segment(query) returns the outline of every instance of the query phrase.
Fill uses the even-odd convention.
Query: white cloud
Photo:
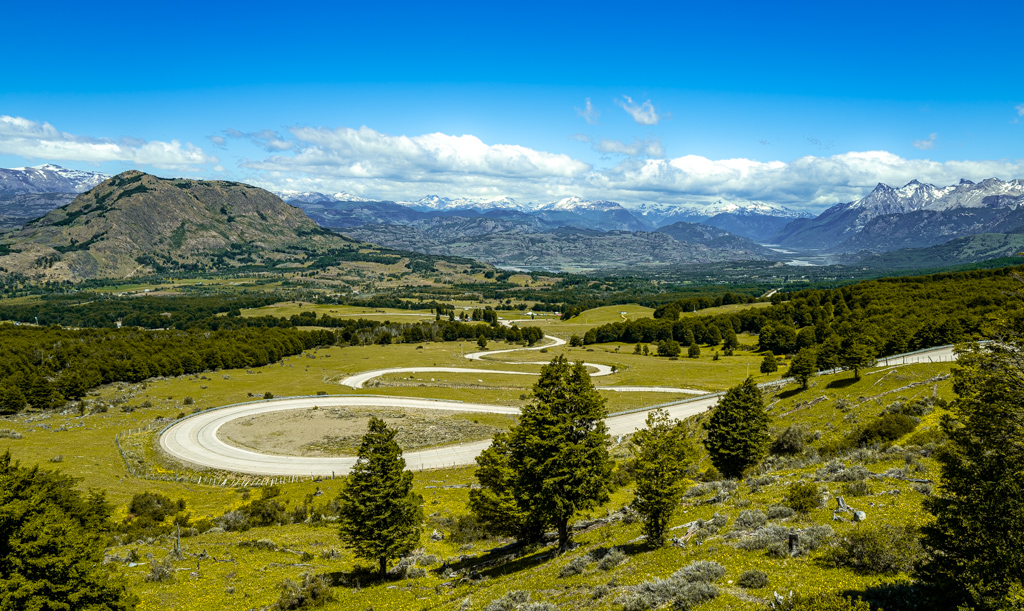
[[[582,109],[575,107],[577,114],[585,120],[589,124],[596,124],[599,117],[600,113],[592,104],[590,97],[586,98],[585,107]]]
[[[788,163],[780,161],[765,162],[741,158],[718,160],[692,155],[666,160],[627,160],[613,168],[588,174],[587,181],[592,189],[605,192],[609,198],[620,197],[635,200],[658,198],[666,201],[722,197],[741,200],[762,200],[809,208],[815,208],[860,198],[878,183],[902,185],[914,179],[939,185],[953,184],[961,178],[980,180],[990,177],[1009,179],[1024,176],[1024,161],[937,161],[908,159],[883,151],[843,153],[827,157],[806,156]]]
[[[826,156],[811,155],[792,160],[712,159],[693,154],[665,160],[660,140],[638,140],[628,143],[576,134],[572,139],[591,143],[597,151],[628,156],[608,167],[594,167],[566,155],[550,153],[515,145],[488,144],[471,135],[456,136],[437,133],[414,136],[392,136],[367,128],[296,127],[285,141],[291,148],[241,165],[251,172],[246,179],[276,190],[335,192],[342,191],[379,199],[410,200],[431,192],[450,197],[491,198],[508,195],[524,202],[547,203],[568,195],[633,203],[645,201],[692,204],[723,198],[735,201],[767,201],[809,211],[865,196],[880,181],[897,187],[915,179],[939,185],[955,184],[961,177],[977,181],[990,177],[1009,179],[1024,177],[1024,160],[940,161],[904,158],[885,151],[851,152]]]
[[[206,154],[202,149],[189,143],[183,144],[177,140],[167,142],[125,138],[116,140],[75,135],[60,131],[47,122],[41,123],[20,117],[0,115],[0,153],[15,155],[32,159],[87,162],[92,164],[114,161],[122,161],[164,169],[185,169],[209,163],[217,163],[217,158]]]
[[[658,114],[653,106],[652,102],[648,100],[640,104],[635,103],[630,96],[623,95],[621,100],[616,100],[616,104],[623,108],[638,124],[645,125],[654,125],[665,116]]]
[[[602,139],[593,147],[596,151],[604,153],[613,153],[622,154],[635,157],[641,156],[659,158],[664,156],[664,149],[659,139],[646,139],[642,141],[638,139],[634,139],[633,143],[626,143],[618,140]]]
[[[932,150],[935,146],[937,137],[937,133],[931,133],[927,139],[922,139],[913,141],[912,144],[915,148],[922,150]]]
[[[566,179],[579,176],[591,169],[589,165],[565,155],[537,151],[523,146],[499,144],[489,145],[472,135],[455,136],[438,133],[410,137],[383,134],[365,126],[359,129],[298,127],[291,130],[293,139],[288,142],[292,155],[275,155],[265,160],[245,163],[245,167],[276,172],[301,172],[313,175],[357,179],[385,179],[403,182],[432,181],[445,176],[461,181],[504,179],[529,179],[533,180]]]
[[[224,136],[212,135],[207,137],[213,144],[219,147],[226,147],[227,140]]]
[[[1024,116],[1024,104],[1020,104],[1015,107],[1017,111],[1018,116]]]

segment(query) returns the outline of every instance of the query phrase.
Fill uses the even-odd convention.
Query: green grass
[[[455,343],[334,348],[312,351],[257,370],[225,370],[199,377],[152,380],[140,385],[120,384],[100,389],[90,400],[108,402],[121,395],[133,406],[149,400],[154,406],[123,414],[115,406],[106,414],[85,415],[27,414],[0,419],[0,427],[24,432],[23,440],[0,439],[0,451],[10,450],[21,462],[59,468],[83,480],[81,487],[106,489],[120,519],[132,494],[148,490],[187,500],[192,515],[216,517],[244,503],[240,490],[129,478],[112,439],[118,432],[190,410],[183,398],[192,397],[200,409],[252,399],[269,391],[277,396],[358,393],[457,399],[469,402],[521,405],[535,379],[531,376],[434,373],[384,377],[385,386],[354,391],[336,384],[345,375],[377,368],[428,365],[536,371],[537,366],[465,360]],[[724,565],[728,573],[719,583],[723,595],[698,609],[757,609],[750,596],[766,600],[773,590],[809,593],[829,589],[858,589],[900,577],[867,575],[823,565],[818,551],[805,558],[771,558],[763,552],[737,550],[723,537],[710,537],[701,544],[650,550],[632,542],[640,535],[640,524],[616,523],[575,536],[580,547],[558,558],[540,558],[552,550],[540,549],[522,558],[481,569],[485,580],[471,583],[431,573],[419,579],[332,588],[337,601],[327,609],[459,609],[467,597],[473,611],[513,589],[525,589],[566,609],[617,609],[615,595],[592,601],[594,587],[612,582],[625,586],[669,574],[694,560],[712,559]],[[277,585],[283,578],[297,579],[303,571],[343,574],[359,563],[341,546],[334,526],[291,525],[254,529],[244,533],[211,533],[183,539],[184,559],[176,563],[176,583],[156,584],[143,581],[149,566],[118,567],[144,602],[139,609],[252,609],[273,603],[279,595]],[[814,378],[806,392],[794,384],[767,395],[776,431],[796,422],[820,437],[810,445],[819,448],[874,418],[891,402],[929,396],[952,399],[950,379],[892,392],[949,372],[949,363],[866,370],[856,383],[848,373]],[[758,382],[760,357],[750,350],[714,361],[708,348],[699,360],[632,355],[632,345],[604,344],[595,346],[503,355],[502,360],[548,360],[557,355],[619,366],[620,372],[594,381],[599,385],[679,385],[719,390],[740,382],[748,369]],[[469,489],[443,487],[473,483],[472,468],[415,472],[415,490],[423,495],[428,520],[421,543],[425,552],[453,562],[463,555],[478,557],[501,541],[476,542],[469,547],[428,538],[439,516],[465,514]],[[781,501],[788,483],[812,476],[820,463],[773,471],[778,480],[754,493],[744,484],[725,504],[699,505],[694,498],[685,500],[672,521],[673,527],[720,513],[735,517],[743,508],[763,508]],[[922,522],[921,495],[903,480],[869,480],[873,496],[846,499],[867,512],[870,524]],[[579,576],[559,578],[560,567],[585,552],[607,546],[623,546],[630,558],[609,572],[592,567]],[[324,494],[313,501],[320,505],[337,495],[341,480],[284,484],[282,498],[292,508],[319,487]],[[672,394],[605,392],[610,412],[665,402]],[[123,557],[134,548],[143,560],[149,552],[163,559],[172,543],[161,539],[147,543],[132,542],[107,551]],[[748,568],[767,572],[769,587],[745,593],[729,584]],[[834,500],[794,524],[828,523],[841,534],[857,525],[831,521]],[[587,514],[601,517],[632,500],[629,486],[613,492],[611,501]],[[239,547],[237,542],[270,538],[280,548],[313,554],[313,560],[303,560],[296,553]],[[901,454],[891,454],[867,467],[875,473],[907,465]],[[500,427],[501,415],[461,414],[454,416]],[[915,463],[927,471],[923,477],[936,478],[937,468],[932,458],[922,458]],[[939,409],[923,418],[918,430],[935,427],[943,412]],[[201,551],[226,562],[202,561],[197,577],[190,577]],[[573,323],[543,322],[561,336]],[[842,492],[840,483],[823,483],[833,498]],[[335,560],[320,557],[321,551],[333,548],[341,553]],[[613,450],[620,458],[629,454],[622,444]],[[58,466],[46,462],[58,454],[64,458]],[[465,341],[463,351],[476,351],[475,343]],[[709,465],[704,457],[693,472]],[[511,347],[492,341],[491,349]],[[754,338],[740,337],[749,348]]]

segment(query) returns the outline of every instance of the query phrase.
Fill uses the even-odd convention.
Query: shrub
[[[861,465],[856,465],[840,471],[833,476],[832,480],[838,482],[846,482],[863,481],[868,477],[869,473],[865,467]]]
[[[218,525],[226,531],[231,532],[243,532],[248,531],[251,527],[247,516],[242,511],[235,511],[229,512],[217,520]]]
[[[777,437],[772,444],[770,450],[771,454],[778,455],[793,455],[800,454],[805,449],[805,440],[806,434],[803,427],[794,424],[790,426]]]
[[[156,560],[155,557],[150,556],[150,571],[143,579],[148,582],[170,582],[174,581],[174,567],[171,555],[168,555],[161,561]]]
[[[268,391],[264,394],[263,398],[266,399],[273,399],[274,397],[273,393]]]
[[[23,435],[20,433],[10,429],[0,429],[0,439],[22,439]]]
[[[521,605],[530,602],[530,593],[522,590],[515,590],[507,593],[500,598],[493,600],[485,607],[485,611],[514,611]]]
[[[755,509],[748,509],[740,512],[733,526],[734,530],[749,530],[763,527],[767,522],[767,516],[761,510]]]
[[[593,558],[588,554],[584,554],[573,559],[564,566],[562,568],[559,572],[559,577],[568,577],[583,573],[592,562],[593,564]]]
[[[871,487],[866,481],[861,480],[848,483],[843,485],[842,490],[844,495],[854,497],[866,496],[871,494]]]
[[[867,446],[879,443],[885,443],[893,441],[910,433],[916,428],[918,422],[915,418],[902,414],[886,413],[866,426],[850,434],[851,438],[857,446]]]
[[[627,557],[624,553],[614,547],[598,561],[597,567],[599,570],[606,571],[611,569],[625,561]]]
[[[183,400],[183,405],[193,405],[194,401],[193,397],[185,397]]]
[[[769,520],[777,520],[789,518],[795,515],[797,513],[791,507],[780,505],[771,505],[766,510],[766,515]]]
[[[681,579],[691,583],[696,582],[711,583],[721,578],[726,572],[725,568],[717,562],[709,561],[696,561],[673,574],[673,578]]]
[[[173,502],[169,497],[158,493],[144,492],[133,496],[128,506],[128,512],[138,518],[147,518],[159,523],[169,516],[186,509],[186,502],[182,499]]]
[[[712,492],[716,492],[719,488],[718,484],[714,482],[706,482],[692,486],[684,493],[684,497],[689,498],[704,496]]]
[[[768,584],[768,578],[765,572],[757,570],[748,570],[741,575],[736,582],[739,587],[750,589],[758,589],[766,587]]]
[[[799,513],[807,513],[821,506],[822,502],[821,493],[817,485],[809,482],[795,482],[789,486],[785,499],[786,505]]]
[[[280,585],[283,591],[279,599],[272,608],[281,611],[319,607],[334,600],[333,596],[330,591],[330,584],[325,576],[308,573],[302,573],[301,582],[297,583],[289,579],[282,581]]]
[[[811,596],[803,595],[792,596],[774,604],[774,609],[778,611],[871,611],[871,606],[866,602],[858,598],[856,601],[837,593],[822,593]]]
[[[887,524],[875,526],[861,526],[848,534],[826,554],[825,560],[835,566],[843,566],[867,573],[878,573],[889,574],[910,571],[923,553],[917,529],[911,526],[901,527]]]

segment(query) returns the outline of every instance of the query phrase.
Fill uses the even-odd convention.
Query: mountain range
[[[891,262],[897,260],[924,262],[928,255],[918,253],[887,260],[874,256],[900,250],[924,249],[975,235],[1017,235],[1024,222],[1024,180],[987,179],[976,183],[968,180],[942,187],[913,180],[900,188],[879,183],[867,196],[855,201],[837,204],[815,217],[770,203],[720,201],[704,206],[683,206],[650,202],[627,206],[613,201],[566,197],[550,203],[521,203],[509,197],[490,199],[448,198],[432,194],[414,201],[377,201],[343,192],[328,193],[288,191],[277,194],[319,224],[368,242],[416,251],[474,257],[500,265],[523,265],[531,259],[539,266],[595,269],[615,264],[678,263],[692,256],[695,260],[779,259],[780,255],[759,245],[768,244],[790,251],[831,256],[830,260]],[[81,193],[110,178],[105,175],[48,165],[0,171],[0,231],[17,228],[71,202]],[[931,264],[954,263],[981,255],[987,248],[953,247],[930,251],[936,257],[958,257]],[[542,244],[549,254],[530,257],[527,242],[517,238],[534,235],[533,244]]]

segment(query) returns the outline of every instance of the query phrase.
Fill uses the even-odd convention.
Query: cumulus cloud
[[[935,146],[937,137],[937,133],[931,133],[927,139],[922,139],[913,141],[912,144],[915,148],[922,150],[932,150]]]
[[[592,105],[591,99],[587,97],[584,108],[575,107],[577,114],[585,120],[589,124],[596,124],[601,113]]]
[[[646,139],[644,140],[636,139],[631,143],[626,143],[621,141],[608,139],[603,139],[593,146],[596,151],[604,153],[613,153],[626,155],[636,157],[650,157],[659,158],[664,156],[664,150],[660,139]]]
[[[764,162],[745,158],[716,160],[694,155],[664,160],[627,160],[610,169],[588,173],[587,182],[592,189],[623,195],[629,194],[634,200],[657,198],[682,201],[689,197],[724,197],[735,199],[770,201],[807,208],[818,208],[840,202],[858,199],[880,182],[892,185],[902,185],[914,179],[939,185],[954,184],[961,178],[980,180],[993,176],[1008,179],[1024,176],[1024,161],[953,161],[941,162],[903,158],[885,151],[843,153],[827,157],[805,156],[791,162],[775,161]]]
[[[623,95],[621,100],[616,100],[616,104],[623,108],[638,124],[645,125],[656,125],[664,116],[657,113],[650,99],[640,104],[635,103],[630,96]]]
[[[494,144],[489,145],[472,135],[456,136],[438,133],[410,137],[386,135],[365,126],[359,129],[346,128],[298,127],[291,129],[292,139],[287,144],[291,150],[289,155],[276,155],[264,160],[245,163],[247,168],[280,172],[298,172],[356,179],[385,179],[403,182],[431,180],[441,177],[464,179],[554,179],[580,176],[590,169],[589,165],[563,154],[552,154],[517,145]]]
[[[169,142],[143,140],[135,138],[123,138],[116,140],[75,135],[60,131],[47,122],[40,123],[26,118],[0,115],[0,153],[35,159],[97,163],[120,161],[166,169],[184,169],[209,163],[217,163],[217,158],[207,154],[200,148],[188,143],[183,144],[176,139]]]
[[[939,185],[955,184],[961,177],[977,181],[990,177],[1009,179],[1024,177],[1024,161],[933,161],[925,159],[907,159],[885,151],[852,152],[830,155],[810,155],[791,160],[713,159],[693,154],[665,159],[661,141],[651,139],[623,142],[577,134],[571,139],[590,143],[599,152],[626,156],[607,165],[595,167],[567,155],[545,152],[515,145],[485,143],[475,136],[434,133],[414,136],[384,134],[367,127],[358,128],[295,127],[284,141],[290,148],[241,164],[257,184],[278,190],[334,192],[341,191],[379,199],[410,200],[431,192],[451,197],[490,198],[508,195],[524,202],[547,203],[568,195],[633,203],[645,201],[692,204],[723,198],[736,201],[768,201],[803,210],[819,210],[826,206],[863,197],[880,181],[897,187],[915,179]]]

